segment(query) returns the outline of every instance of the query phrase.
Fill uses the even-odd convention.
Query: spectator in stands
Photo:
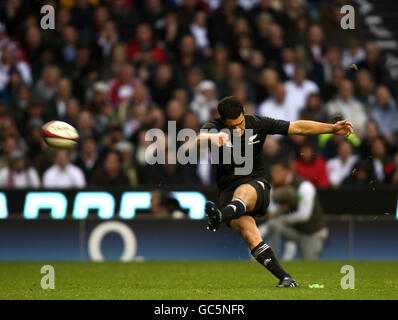
[[[214,82],[209,80],[205,80],[198,85],[194,99],[190,105],[190,109],[198,115],[200,123],[202,124],[210,120],[210,116],[212,112],[216,109],[218,102],[216,94],[216,86]]]
[[[135,77],[135,69],[133,65],[129,63],[124,63],[121,67],[119,71],[118,77],[111,80],[109,84],[109,98],[111,102],[117,106],[121,102],[130,98],[134,95],[135,88],[141,81]]]
[[[375,120],[378,125],[381,134],[385,139],[391,143],[395,140],[396,136],[398,133],[398,111],[397,106],[394,100],[391,96],[388,88],[384,85],[380,85],[376,91],[376,103],[371,109],[371,118]]]
[[[394,186],[398,186],[398,153],[396,153],[394,157],[394,170],[391,176],[391,185]]]
[[[303,120],[308,120],[322,122],[327,122],[327,114],[320,96],[318,93],[313,93],[308,96],[306,105],[300,112],[300,116],[299,118]]]
[[[150,89],[153,100],[163,109],[167,102],[171,99],[172,91],[176,86],[176,82],[174,78],[173,70],[171,65],[166,63],[158,65],[155,72],[154,76],[150,79],[148,85]]]
[[[296,169],[297,175],[309,181],[318,187],[328,187],[329,184],[327,171],[326,168],[326,162],[324,158],[318,155],[313,145],[307,142],[301,146],[300,151],[294,164]]]
[[[23,43],[23,47],[26,54],[27,60],[31,62],[35,62],[40,61],[40,56],[45,47],[44,40],[44,36],[39,28],[35,25],[27,28],[25,33],[25,37]],[[34,80],[37,80],[42,70],[40,69],[44,66],[40,63],[35,63],[31,65],[32,69],[32,76]]]
[[[275,139],[275,137],[270,135],[271,136],[268,136],[263,145],[263,157],[265,164],[265,169],[266,173],[265,177],[267,181],[271,181],[271,179],[270,168],[273,162],[282,157],[282,151],[278,139]]]
[[[374,80],[378,84],[390,84],[391,80],[387,70],[384,65],[384,61],[380,58],[380,54],[379,50],[374,42],[370,41],[366,42],[364,47],[365,49],[365,60],[358,64],[359,70],[368,70]]]
[[[59,118],[64,118],[66,111],[66,106],[68,101],[72,96],[72,87],[70,79],[64,77],[59,80],[58,85],[57,93],[49,102],[46,108],[46,112],[48,113],[50,117],[54,118],[58,117]]]
[[[343,180],[342,185],[345,186],[357,187],[361,186],[370,186],[374,183],[375,179],[374,176],[374,172],[370,161],[366,160],[359,160],[353,167],[353,168],[350,175]]]
[[[355,84],[356,88],[356,93],[355,95],[356,99],[360,101],[364,106],[367,113],[369,112],[371,107],[375,101],[375,85],[373,80],[370,74],[367,70],[359,70],[356,75],[356,80]]]
[[[260,80],[261,74],[265,67],[265,60],[264,56],[260,50],[254,48],[249,58],[248,64],[246,67],[246,78],[248,82],[252,85],[258,85],[258,84]],[[256,95],[257,94],[254,89],[254,95]],[[253,96],[253,99],[257,97]]]
[[[280,25],[276,23],[270,23],[268,27],[267,34],[267,38],[266,45],[263,50],[263,53],[267,61],[269,66],[273,68],[276,68],[281,65],[281,51],[286,44],[284,40],[284,32]]]
[[[127,176],[129,180],[129,185],[132,186],[139,186],[138,175],[136,165],[133,160],[133,154],[134,150],[133,146],[130,142],[124,141],[119,141],[115,146],[115,150],[120,153],[122,161],[121,166],[122,164],[122,170]]]
[[[297,120],[297,110],[291,108],[292,104],[286,93],[285,86],[283,83],[279,83],[275,88],[274,92],[272,93],[272,97],[267,99],[259,106],[258,111],[258,115],[289,121],[293,121]]]
[[[58,150],[55,154],[54,160],[54,164],[44,172],[43,177],[43,187],[50,189],[59,189],[83,188],[86,186],[86,182],[83,171],[78,167],[70,162],[70,156],[68,150]]]
[[[80,139],[84,139],[87,137],[93,137],[96,139],[98,139],[99,134],[94,126],[93,115],[88,111],[84,110],[79,113],[76,129],[78,131]]]
[[[218,85],[224,82],[227,76],[227,72],[229,63],[229,51],[225,44],[217,43],[213,48],[211,61],[209,62],[209,66],[210,78],[218,84]]]
[[[312,61],[317,62],[321,62],[323,57],[326,53],[326,49],[324,35],[321,25],[315,24],[311,26],[310,26],[308,30],[308,43],[307,45],[309,53],[310,56]]]
[[[60,119],[66,122],[75,127],[79,124],[78,123],[80,115],[80,105],[78,100],[74,98],[71,98],[67,100],[66,107],[65,116]]]
[[[196,45],[194,37],[190,34],[185,34],[181,39],[179,43],[179,48],[174,67],[176,70],[177,76],[180,82],[186,77],[188,71],[194,67],[198,68],[203,71],[204,67],[204,62],[197,56],[196,51]]]
[[[283,48],[281,53],[282,55],[281,73],[283,74],[283,79],[286,80],[290,80],[294,77],[295,73],[296,65],[297,62],[296,53],[293,47],[289,47],[287,46]]]
[[[70,26],[65,26],[65,28],[63,29],[61,50],[62,52],[63,62],[66,64],[71,62],[76,58],[76,54],[78,42],[78,34],[76,30],[73,26],[69,25]]]
[[[94,171],[98,169],[101,163],[101,158],[99,154],[98,146],[96,140],[92,137],[88,137],[81,141],[81,150],[77,159],[74,164],[79,167],[83,172],[85,176],[86,181],[90,181],[92,175]]]
[[[157,44],[155,40],[155,36],[152,30],[150,25],[146,23],[143,23],[138,25],[136,29],[135,36],[132,40],[127,46],[127,56],[131,58],[133,62],[140,62],[143,57],[143,51],[149,51],[152,59],[158,63],[164,62],[164,50],[161,46]]]
[[[132,107],[132,108],[128,110],[126,116],[126,121],[124,122],[123,133],[124,131],[124,136],[128,139],[136,133],[143,125],[147,123],[148,119],[148,109],[145,105],[141,104],[139,104]]]
[[[211,52],[210,45],[209,34],[207,28],[207,15],[205,11],[200,10],[196,12],[196,13],[189,28],[192,35],[194,36],[195,42],[200,53],[204,56],[210,56]]]
[[[66,68],[65,72],[72,81],[73,92],[75,96],[81,100],[85,98],[87,88],[90,88],[95,81],[98,77],[98,68],[95,61],[91,48],[87,45],[83,44],[79,44],[76,49],[76,56],[74,60],[68,63],[65,67]]]
[[[350,119],[354,126],[354,131],[357,135],[362,136],[366,126],[367,118],[363,105],[353,98],[353,85],[351,81],[347,80],[343,80],[339,87],[339,96],[326,104],[326,108],[329,118],[330,119],[334,119],[337,115],[345,119]]]
[[[219,92],[220,96],[230,96],[235,85],[242,82],[245,82],[245,71],[242,64],[241,64],[237,62],[231,62],[228,66],[227,70],[227,74],[226,78],[223,83],[220,84],[218,88],[219,88]]]
[[[358,64],[362,62],[365,58],[365,52],[360,45],[360,43],[358,39],[352,38],[348,38],[347,41],[346,49],[344,49],[342,55],[342,59],[343,65],[347,66],[351,66],[353,64]]]
[[[307,79],[307,72],[304,66],[298,65],[295,68],[294,75],[293,79],[286,82],[285,85],[286,94],[291,104],[289,107],[292,112],[296,113],[293,121],[298,120],[299,113],[304,106],[307,100],[308,95],[312,93],[318,93],[319,89],[316,83],[311,80]]]
[[[136,119],[131,119],[131,115],[135,112],[134,109],[139,106],[145,108],[146,112],[150,109],[156,107],[152,100],[147,88],[142,82],[136,86],[134,94],[131,98],[120,103],[119,108],[117,114],[120,121],[123,124],[130,120],[134,120]],[[139,118],[138,120],[142,122]]]
[[[353,155],[353,149],[351,143],[346,140],[344,140],[339,143],[337,153],[338,151],[338,156],[327,161],[326,166],[328,174],[329,181],[332,187],[336,187],[340,186],[344,179],[349,176],[354,165],[358,159],[357,155]]]
[[[117,24],[117,28],[120,34],[121,38],[124,42],[128,42],[132,37],[131,31],[137,23],[139,14],[136,9],[133,7],[131,2],[127,1],[112,1],[111,6],[109,10],[111,16],[111,20],[115,21]]]
[[[142,9],[141,15],[140,15],[143,21],[150,23],[151,27],[156,30],[161,28],[160,25],[162,25],[163,20],[166,13],[166,9],[161,0],[148,0],[150,1],[146,1],[144,6]]]
[[[324,72],[325,79],[325,83],[331,83],[332,81],[332,71],[337,68],[341,68],[344,72],[344,68],[342,64],[341,55],[340,49],[334,46],[330,46],[327,50],[325,55],[322,59],[322,64]]]
[[[58,67],[54,66],[47,66],[43,71],[42,76],[35,86],[33,93],[36,97],[41,99],[45,102],[49,101],[53,98],[57,91],[58,87],[58,83],[60,76],[60,71]]]
[[[25,61],[18,59],[17,52],[14,46],[10,45],[2,48],[0,65],[0,91],[6,89],[7,85],[12,84],[12,74],[17,74],[20,78],[23,83],[30,85],[32,82],[31,70],[29,64]]]
[[[256,105],[249,96],[249,84],[246,82],[240,82],[235,85],[232,89],[232,96],[236,97],[239,101],[240,100],[245,107],[245,114],[249,114],[254,115],[256,110]]]
[[[116,23],[113,21],[109,20],[104,23],[104,24],[100,31],[99,36],[97,42],[97,44],[101,50],[101,56],[103,59],[107,59],[111,57],[113,50],[118,43],[119,41],[119,36],[118,31],[116,27]],[[99,9],[102,7],[98,8]]]
[[[91,186],[101,187],[118,186],[123,186],[125,187],[131,185],[128,176],[123,172],[122,167],[122,159],[120,155],[117,151],[109,151],[105,157],[103,167],[95,171],[92,176],[89,182]]]
[[[94,32],[97,39],[100,38],[100,33],[102,32],[105,25],[108,21],[111,21],[109,13],[108,8],[107,6],[96,6],[94,10],[92,27],[93,31]]]
[[[257,103],[260,103],[267,99],[271,96],[279,82],[279,77],[277,72],[273,69],[269,68],[265,68],[261,73],[259,80],[258,84],[257,82],[255,97]]]
[[[0,169],[0,188],[39,188],[40,186],[40,179],[38,174],[36,170],[32,167],[26,165],[26,162],[23,151],[17,149],[11,152],[9,156],[9,166]]]
[[[111,57],[109,62],[106,63],[102,65],[101,64],[100,75],[102,78],[102,80],[106,81],[106,82],[116,77],[120,72],[120,71],[124,65],[128,62],[126,54],[126,49],[124,44],[123,43],[119,43],[113,48]]]
[[[388,184],[391,180],[391,176],[393,172],[394,168],[393,164],[389,158],[387,152],[387,148],[385,143],[383,139],[377,137],[372,143],[371,147],[372,155],[371,160],[373,167],[375,178],[377,183],[384,184]]]
[[[2,150],[0,158],[0,168],[4,167],[8,165],[8,160],[12,152],[19,149],[19,145],[18,140],[16,136],[10,135],[11,136],[6,136],[2,142]]]
[[[373,120],[371,119],[367,122],[364,137],[362,138],[359,150],[360,150],[360,155],[362,159],[370,159],[372,151],[371,150],[371,146],[374,140],[375,140],[380,137],[380,134],[378,124]]]
[[[169,161],[170,157],[176,160],[176,154],[172,151],[166,149],[164,154],[165,164],[146,165],[140,172],[140,180],[144,185],[149,186],[156,186],[160,187],[164,186],[173,187],[184,185],[191,185],[198,181],[198,177],[196,175],[196,166],[190,166],[182,165],[179,163],[174,163],[173,161]]]
[[[16,93],[14,97],[12,102],[10,102],[8,110],[9,110],[9,114],[13,117],[18,126],[22,128],[24,124],[23,121],[26,120],[26,112],[30,103],[31,99],[31,95],[29,87],[25,85],[18,85],[18,88],[16,89]]]
[[[205,80],[205,77],[203,72],[201,68],[196,67],[190,68],[192,69],[187,70],[186,76],[184,80],[184,85],[183,87],[186,92],[187,97],[187,101],[189,101],[189,102],[193,100],[196,89],[203,80]]]
[[[339,88],[342,82],[345,78],[345,70],[341,67],[334,67],[331,71],[331,81],[324,84],[321,93],[323,100],[327,102],[338,97]]]
[[[91,112],[94,116],[96,116],[100,114],[103,107],[107,102],[108,89],[109,89],[107,84],[105,82],[101,81],[96,81],[92,87],[92,91],[88,93],[87,97],[86,98],[87,102],[86,106],[87,110]]]
[[[166,116],[167,121],[175,121],[177,126],[177,132],[181,129],[183,128],[182,125],[183,118],[186,111],[186,107],[178,100],[174,99],[172,101],[171,99],[167,105]]]

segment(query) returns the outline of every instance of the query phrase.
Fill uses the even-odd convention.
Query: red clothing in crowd
[[[136,57],[142,50],[142,48],[138,41],[137,42],[134,38],[127,46],[126,48],[126,52],[127,56],[131,58],[134,61]],[[164,48],[158,45],[154,45],[150,50],[152,56],[157,63],[161,63],[165,62],[164,52]]]
[[[316,157],[310,162],[305,162],[302,160],[296,160],[295,163],[296,171],[298,175],[308,180],[318,187],[328,187],[329,185],[328,177],[326,167],[326,163],[324,159],[320,157]]]

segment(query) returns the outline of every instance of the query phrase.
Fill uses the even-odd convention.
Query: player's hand
[[[218,147],[222,147],[225,143],[226,144],[229,139],[229,135],[227,133],[221,132],[217,134],[212,134],[210,138],[211,143],[218,146]]]
[[[353,133],[353,128],[354,128],[352,123],[346,120],[336,122],[333,126],[333,129],[334,133],[339,135],[343,135],[347,137],[351,134]]]

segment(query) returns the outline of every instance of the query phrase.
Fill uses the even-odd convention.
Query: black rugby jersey
[[[242,156],[245,156],[245,145],[249,143],[252,144],[253,150],[253,168],[250,174],[246,175],[235,175],[235,167],[244,167],[244,163],[239,165],[235,164],[233,158],[231,164],[223,164],[223,153],[222,148],[230,149],[232,153],[233,144],[231,149],[227,146],[219,148],[219,161],[216,165],[216,178],[219,191],[233,189],[256,178],[265,177],[265,167],[262,154],[263,150],[263,144],[266,138],[267,134],[276,134],[287,135],[290,123],[289,121],[277,120],[271,118],[254,115],[245,115],[246,129],[252,129],[253,133],[250,137],[246,136],[247,131],[241,136]],[[225,128],[223,123],[219,118],[208,122],[201,127],[208,130],[213,129],[220,131]]]

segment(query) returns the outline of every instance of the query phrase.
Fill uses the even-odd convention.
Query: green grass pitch
[[[291,273],[300,284],[300,288],[275,288],[277,281],[268,271],[256,262],[248,261],[172,261],[162,262],[138,262],[128,263],[112,262],[100,263],[78,262],[0,262],[0,299],[130,299],[137,300],[144,299],[166,300],[183,299],[194,300],[231,299],[235,300],[302,299],[398,299],[398,262],[329,261],[307,262],[286,262],[282,263],[286,270]],[[55,267],[55,290],[43,290],[40,285],[41,279],[44,275],[40,273],[41,267],[47,263]],[[340,273],[341,266],[351,264],[355,270],[355,289],[343,290],[340,285],[341,279],[344,275]],[[323,289],[309,288],[309,284],[323,284]]]

